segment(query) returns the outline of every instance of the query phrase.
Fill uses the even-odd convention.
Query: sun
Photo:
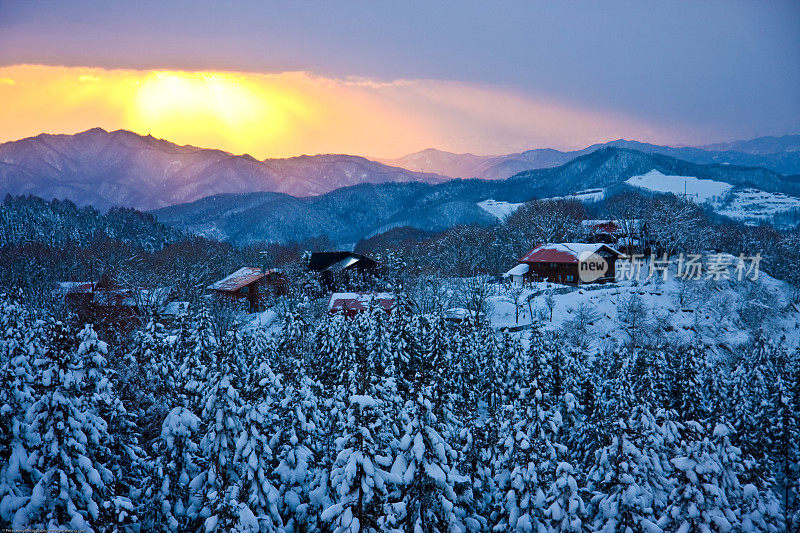
[[[281,134],[286,125],[281,113],[271,101],[268,92],[241,76],[225,73],[201,73],[157,71],[137,82],[130,110],[129,119],[133,128],[139,131],[145,131],[160,137],[186,139],[190,142],[200,142],[206,144],[214,140],[221,141],[219,145],[234,146],[243,151],[253,148],[252,139],[268,140]]]

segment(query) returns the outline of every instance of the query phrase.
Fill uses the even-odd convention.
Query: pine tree
[[[92,524],[99,526],[100,513],[110,495],[104,481],[110,477],[110,472],[98,459],[108,454],[104,448],[109,439],[106,421],[86,409],[80,390],[82,367],[69,332],[59,323],[54,323],[49,330],[50,348],[38,364],[37,380],[41,385],[41,394],[28,413],[33,464],[36,474],[31,499],[26,508],[30,526],[57,529],[63,527],[93,531]]]
[[[562,462],[557,465],[555,480],[550,487],[547,500],[548,506],[545,513],[549,531],[556,532],[582,532],[584,527],[584,518],[586,514],[586,508],[580,494],[579,486],[574,476],[576,470],[568,463]]]
[[[200,419],[185,407],[175,407],[164,420],[159,443],[155,447],[156,458],[154,467],[156,480],[160,481],[152,501],[156,507],[156,523],[161,524],[168,531],[175,532],[196,529],[199,524],[189,511],[190,492],[189,484],[200,472],[199,447],[196,441],[201,423]]]
[[[454,466],[457,454],[442,435],[441,427],[434,413],[434,407],[429,386],[421,385],[415,400],[411,403],[412,417],[399,444],[391,473],[401,480],[398,488],[390,497],[392,502],[387,508],[386,528],[408,531],[429,531],[444,532],[467,527],[459,518],[456,511],[457,496],[454,485],[465,481]]]

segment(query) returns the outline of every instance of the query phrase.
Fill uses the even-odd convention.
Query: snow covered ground
[[[719,214],[749,224],[755,224],[772,219],[775,215],[800,208],[800,199],[781,193],[773,193],[751,188],[737,189],[727,183],[686,176],[666,176],[655,170],[641,176],[635,176],[627,180],[626,184],[651,191],[663,193],[672,193],[679,196],[686,194],[687,199],[700,203],[707,203]]]
[[[560,329],[575,343],[596,351],[630,340],[626,313],[634,300],[640,302],[644,319],[642,334],[654,340],[659,338],[684,343],[699,341],[713,347],[719,353],[729,353],[748,340],[760,324],[771,339],[784,338],[787,346],[796,347],[800,344],[800,307],[791,286],[761,273],[756,281],[675,280],[673,271],[666,281],[622,281],[612,284],[598,284],[575,287],[549,283],[538,283],[526,288],[518,302],[530,294],[535,294],[531,304],[534,315],[548,331]],[[512,327],[531,323],[527,303],[520,306],[519,325],[515,320],[514,294],[502,291],[491,298],[490,320],[495,327]],[[546,299],[548,294],[552,294],[552,321]]]
[[[525,204],[521,203],[512,203],[501,201],[497,201],[493,199],[488,199],[476,204],[480,207],[500,220],[504,220],[520,207]]]
[[[653,169],[645,175],[632,177],[625,182],[626,184],[656,192],[669,193],[681,196],[685,193],[688,198],[699,203],[710,202],[721,202],[724,197],[733,187],[729,184],[712,180],[699,179],[694,177],[684,176],[667,176]]]
[[[796,209],[800,209],[800,199],[780,193],[772,193],[749,188],[735,191],[729,201],[716,211],[720,214],[747,223],[756,224],[761,221],[770,219],[777,214]]]
[[[582,202],[593,202],[602,200],[605,196],[606,190],[602,188],[595,189],[589,189],[575,192],[569,195],[563,196],[545,198],[544,200],[574,200]]]

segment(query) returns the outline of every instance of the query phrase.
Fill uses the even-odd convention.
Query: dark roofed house
[[[372,306],[376,306],[381,308],[386,312],[390,314],[395,304],[395,296],[390,293],[366,292],[353,292],[351,293],[333,293],[330,298],[328,308],[329,312],[333,314],[340,313],[344,313],[345,317],[352,318],[357,314],[366,311]]]
[[[272,269],[265,270],[255,267],[243,267],[225,278],[210,285],[208,289],[224,297],[235,299],[246,299],[249,303],[249,312],[257,312],[260,308],[263,298],[271,292],[276,293],[283,293],[285,289],[285,280],[283,276],[278,270]]]
[[[507,272],[504,277],[517,282],[548,281],[558,283],[573,284],[614,281],[615,277],[615,261],[624,255],[608,245],[601,243],[555,243],[540,245],[536,247],[519,259],[519,264]],[[603,270],[597,270],[597,264],[601,264]]]
[[[323,285],[332,290],[343,278],[348,279],[351,273],[363,274],[373,272],[379,263],[368,257],[349,251],[334,251],[332,252],[315,252],[311,254],[309,261],[308,268],[313,271],[320,273],[321,278]]]

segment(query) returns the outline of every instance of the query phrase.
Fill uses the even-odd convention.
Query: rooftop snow
[[[390,309],[394,306],[395,298],[394,294],[390,293],[360,292],[353,292],[349,293],[333,293],[330,298],[328,307],[329,311],[339,311],[343,310],[364,311],[368,308],[371,302],[375,302],[386,310]]]
[[[234,292],[264,277],[262,269],[254,267],[243,267],[227,277],[208,286],[208,289],[229,292]]]
[[[619,255],[623,255],[620,252],[602,243],[556,243],[538,246],[529,252],[518,261],[522,263],[544,262],[563,263],[577,263],[582,254],[589,254],[598,252],[602,248],[606,248]]]
[[[502,277],[517,276],[521,276],[525,274],[529,271],[529,265],[525,263],[520,263],[505,273]]]

